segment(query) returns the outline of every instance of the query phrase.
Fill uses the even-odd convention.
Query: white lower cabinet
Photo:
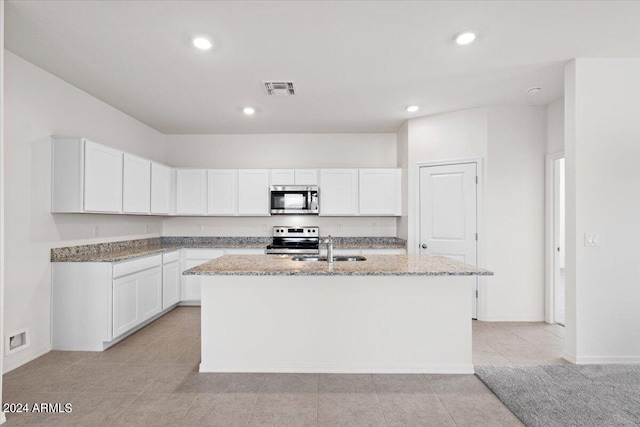
[[[113,337],[116,338],[158,313],[162,312],[162,271],[159,266],[144,271],[119,278],[113,281]]]
[[[407,253],[406,248],[383,248],[379,249],[362,249],[362,255],[406,255]]]
[[[162,271],[162,255],[155,255],[117,263],[101,262],[72,262],[52,263],[52,346],[54,350],[73,351],[102,351],[162,312],[163,290]]]
[[[224,249],[185,249],[183,252],[183,271],[197,266],[224,255]],[[187,305],[198,305],[201,298],[200,294],[201,282],[200,276],[189,276],[181,275],[182,289],[181,301]]]
[[[175,261],[168,264],[163,265],[163,297],[162,308],[163,310],[180,302],[181,293],[180,282],[180,269],[179,262]]]
[[[402,255],[407,254],[406,248],[387,248],[365,249],[342,249],[338,247],[334,249],[334,255],[398,255]],[[321,247],[321,255],[326,256],[327,252],[325,245],[323,244]]]
[[[184,271],[225,255],[261,255],[265,254],[265,249],[261,248],[239,248],[235,249],[183,249],[183,267],[182,271]],[[201,276],[185,275],[181,275],[182,289],[182,294],[181,299],[183,305],[199,305],[201,298]]]

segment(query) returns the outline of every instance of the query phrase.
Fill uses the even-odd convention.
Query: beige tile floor
[[[517,426],[522,425],[501,402],[473,375],[261,374],[198,374],[200,308],[180,307],[105,352],[51,352],[5,375],[3,395],[4,402],[72,403],[72,412],[65,414],[7,414],[7,426],[225,426]],[[474,364],[535,364],[560,363],[563,328],[544,324],[491,324],[474,322]]]

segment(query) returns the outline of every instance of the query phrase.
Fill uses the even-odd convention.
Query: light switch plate
[[[599,246],[599,234],[597,233],[585,233],[585,246]]]

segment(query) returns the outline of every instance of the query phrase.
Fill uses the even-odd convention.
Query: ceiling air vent
[[[263,81],[264,86],[265,90],[268,95],[282,95],[286,96],[295,94],[294,82],[280,81]]]

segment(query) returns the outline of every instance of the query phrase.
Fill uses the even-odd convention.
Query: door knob
[[[426,244],[422,244],[421,247],[423,249],[427,249],[427,245]]]

